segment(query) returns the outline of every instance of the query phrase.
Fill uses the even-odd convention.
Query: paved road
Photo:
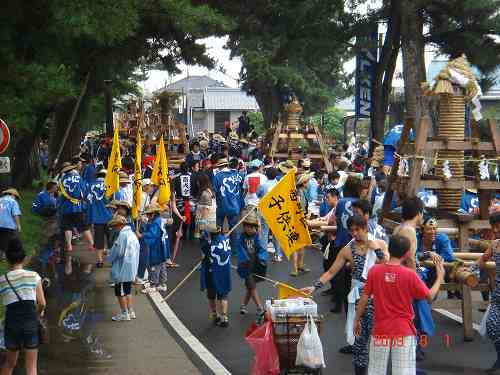
[[[252,357],[252,353],[244,340],[244,332],[254,318],[253,307],[250,308],[250,314],[243,316],[239,314],[239,308],[244,290],[244,286],[234,271],[233,276],[233,289],[229,297],[230,309],[230,327],[225,329],[212,326],[208,320],[206,296],[199,290],[199,273],[195,274],[169,301],[170,306],[188,328],[228,369],[233,375],[248,374]],[[436,336],[431,340],[427,349],[427,359],[420,365],[432,375],[484,374],[484,370],[491,365],[495,357],[493,348],[488,341],[482,340],[478,335],[474,342],[464,343],[462,337],[462,327],[456,322],[435,313],[434,318],[438,328]],[[329,299],[325,297],[317,297],[320,311],[325,317],[324,331],[322,337],[327,366],[325,374],[352,374],[353,370],[350,356],[338,354],[338,349],[345,345],[344,332],[345,316],[329,313]],[[313,272],[298,278],[289,277],[289,262],[271,263],[268,269],[268,277],[282,281],[299,287],[311,285],[312,281],[317,278],[322,270],[320,253],[310,249],[305,260]],[[184,243],[177,261],[183,266],[170,272],[169,277],[169,286],[173,287],[188,273],[199,257],[199,246],[194,242]],[[271,284],[261,283],[258,288],[262,297],[276,296],[276,290]]]

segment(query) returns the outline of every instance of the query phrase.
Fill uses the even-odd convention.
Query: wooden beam
[[[473,341],[474,337],[473,323],[472,312],[472,307],[471,288],[465,284],[462,284],[462,298],[461,302],[462,314],[464,333],[464,341]]]
[[[333,167],[329,157],[328,150],[324,142],[322,134],[319,129],[318,129],[314,123],[312,123],[312,126],[318,143],[320,148],[321,153],[323,156],[324,163],[328,173],[330,173],[333,171]]]
[[[431,124],[431,120],[429,116],[424,116],[421,120],[419,125],[417,129],[417,133],[415,143],[415,154],[418,158],[413,161],[412,169],[410,173],[410,182],[408,188],[408,196],[412,197],[416,195],[416,191],[420,186],[421,173],[422,169],[424,153],[428,130]]]
[[[494,181],[481,181],[457,179],[454,178],[448,181],[438,180],[431,180],[421,179],[420,182],[419,187],[422,187],[430,189],[469,189],[496,190],[500,189],[500,182]]]
[[[381,219],[390,210],[394,194],[393,185],[396,181],[398,177],[397,172],[399,165],[400,159],[396,155],[395,159],[394,164],[391,170],[390,174],[388,178],[388,188],[384,196],[382,207],[382,213],[378,215]],[[406,118],[401,136],[399,145],[397,150],[397,154],[401,155],[401,151],[404,146],[408,143],[410,131],[412,129],[414,120],[413,118]]]
[[[425,147],[425,151],[433,151],[437,150],[444,151],[474,151],[474,150],[482,152],[482,153],[491,154],[495,153],[495,149],[492,143],[488,142],[483,142],[475,143],[467,140],[461,141],[449,141],[449,142],[437,140],[427,140]],[[405,145],[402,150],[403,154],[414,154],[415,147],[414,143],[410,143]]]
[[[279,139],[279,136],[281,132],[282,127],[282,123],[279,119],[276,128],[276,130],[274,134],[271,146],[270,155],[273,160],[274,156],[274,155],[277,151],[277,147]]]

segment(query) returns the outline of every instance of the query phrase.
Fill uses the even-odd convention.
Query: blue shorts
[[[384,145],[384,156],[383,165],[392,167],[394,163],[395,157],[395,151],[396,151],[394,147],[389,145]]]

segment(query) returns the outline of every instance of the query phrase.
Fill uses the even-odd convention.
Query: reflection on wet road
[[[96,300],[94,277],[91,264],[84,264],[75,259],[69,259],[64,263],[49,262],[44,264],[40,263],[34,267],[42,276],[50,279],[50,286],[46,287],[47,307],[47,316],[50,329],[50,344],[41,347],[39,364],[40,374],[71,374],[75,375],[86,374],[97,374],[107,372],[113,365],[111,356],[103,346],[95,327],[97,320],[103,317],[95,311],[100,302]]]

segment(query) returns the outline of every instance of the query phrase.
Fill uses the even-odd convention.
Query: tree
[[[63,153],[67,159],[81,138],[93,99],[101,95],[105,78],[113,80],[114,94],[119,95],[136,91],[135,73],[139,67],[160,64],[167,70],[175,72],[180,61],[190,64],[213,65],[213,61],[205,54],[205,47],[195,40],[211,35],[220,35],[227,27],[226,19],[209,7],[197,5],[188,0],[122,0],[118,8],[115,1],[83,2],[76,0],[35,0],[28,3],[6,0],[2,5],[0,32],[0,55],[2,92],[0,96],[0,117],[15,125],[12,160],[14,183],[19,186],[27,185],[36,174],[36,143],[49,118],[53,141],[52,154],[62,136],[86,77],[90,77],[68,144]]]
[[[334,106],[330,106],[324,111],[323,118],[323,124],[321,121],[321,115],[317,115],[313,117],[313,122],[318,126],[319,126],[323,133],[330,138],[334,139],[338,141],[343,139],[343,131],[344,119],[346,114],[345,111]]]
[[[220,0],[206,1],[232,19],[233,23],[228,44],[233,56],[238,56],[242,61],[241,79],[244,88],[256,97],[264,117],[264,122],[268,127],[282,110],[286,97],[292,92],[297,95],[303,106],[306,115],[314,114],[326,108],[333,97],[342,94],[342,89],[351,78],[343,72],[343,62],[351,55],[352,15],[344,11],[344,2],[339,0],[323,0],[303,2],[288,0],[260,0],[253,3],[254,7],[242,7],[240,3]]]

